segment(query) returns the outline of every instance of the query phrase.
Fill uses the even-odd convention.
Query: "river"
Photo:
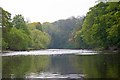
[[[3,79],[7,79],[7,78],[11,79],[20,78],[23,80],[84,80],[84,78],[119,78],[120,76],[120,54],[118,53],[97,51],[87,50],[79,50],[61,49],[46,49],[48,50],[44,50],[28,51],[22,51],[6,53],[2,54],[2,75]]]

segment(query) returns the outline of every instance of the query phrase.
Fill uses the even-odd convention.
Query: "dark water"
[[[45,80],[83,80],[83,78],[119,78],[120,76],[120,54],[118,53],[99,53],[101,54],[85,55],[65,54],[47,55],[25,55],[7,56],[3,56],[2,59],[2,77],[5,78],[13,78],[11,79],[18,78],[23,78],[27,80],[28,79],[33,80],[31,79],[38,80],[40,79]]]

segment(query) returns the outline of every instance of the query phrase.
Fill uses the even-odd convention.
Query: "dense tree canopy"
[[[42,31],[42,24],[39,22],[35,22],[27,24],[29,27],[28,29],[31,30],[37,29],[41,31]]]
[[[49,45],[51,37],[50,39],[50,36],[48,34],[42,31],[42,26],[40,22],[28,23],[24,20],[24,17],[20,14],[14,16],[12,20],[11,18],[11,14],[8,12],[2,9],[2,29],[3,33],[2,36],[3,34],[2,41],[2,47],[3,49],[16,50],[21,50],[36,49],[47,48],[48,44]]]
[[[50,46],[50,48],[75,48],[75,46],[71,41],[72,38],[76,31],[80,29],[82,27],[80,27],[82,24],[84,17],[80,17],[74,18],[76,17],[72,17],[67,19],[61,20],[59,20],[52,23],[47,22],[43,23],[43,31],[44,31],[50,34],[50,35],[52,39]]]
[[[2,16],[2,49],[6,49],[8,45],[8,40],[9,36],[8,35],[10,30],[12,26],[11,19],[11,14],[10,13],[6,11],[1,8]]]
[[[119,33],[120,29],[120,2],[110,2],[112,3],[108,2],[106,3],[100,2],[100,3],[89,9],[91,10],[87,13],[86,17],[82,26],[82,29],[77,33],[80,33],[75,35],[78,36],[79,36],[83,39],[79,39],[82,40],[89,45],[91,45],[93,47],[101,47],[106,48],[106,49],[110,47],[119,48],[120,46],[120,31]],[[83,46],[82,44],[81,46]]]
[[[40,31],[36,29],[31,31],[31,36],[33,43],[32,42],[32,47],[36,49],[46,48],[50,43],[50,37],[47,33]]]
[[[23,16],[18,14],[19,15],[14,16],[13,21],[12,19],[13,27],[17,27],[15,28],[23,30],[28,34],[29,34],[29,31],[28,31],[26,23]]]
[[[8,41],[9,45],[9,49],[12,50],[27,50],[28,46],[29,47],[30,42],[30,38],[27,34],[26,35],[24,30],[22,30],[16,29],[15,27],[11,29],[8,35],[10,36]]]
[[[28,28],[30,32],[30,36],[32,40],[31,46],[34,50],[35,49],[48,48],[46,47],[50,44],[51,38],[47,33],[43,32],[42,31],[42,26],[40,22],[32,22],[34,23],[29,23],[28,26]]]
[[[102,1],[104,2],[100,2],[101,0],[98,0],[99,4],[97,4],[93,7],[91,7],[85,17],[71,17],[67,19],[63,19],[56,21],[52,23],[46,22],[42,24],[39,22],[28,23],[25,21],[23,16],[19,14],[14,16],[12,20],[11,18],[11,14],[1,8],[2,12],[2,20],[3,36],[2,40],[3,44],[3,49],[21,50],[25,50],[29,48],[33,49],[37,49],[46,48],[49,46],[49,48],[92,48],[111,49],[119,49],[120,47],[120,2],[107,2],[103,0]],[[19,44],[16,44],[18,43],[13,40],[19,41]]]

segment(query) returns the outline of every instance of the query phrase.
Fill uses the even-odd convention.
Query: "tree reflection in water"
[[[49,61],[50,61],[48,56],[11,56],[7,57],[3,57],[2,72],[3,75],[1,76],[4,78],[10,78],[11,76],[12,75],[13,75],[18,78],[21,78],[25,76],[23,75],[33,72],[37,73],[38,71],[38,73],[42,71],[46,70],[47,66],[49,65]]]
[[[36,55],[28,56],[12,56],[6,57],[4,55],[2,62],[3,62],[2,69],[3,78],[8,78],[12,77],[21,78],[25,77],[26,74],[30,74],[34,73],[39,75],[36,77],[39,77],[40,73],[45,72],[50,72],[50,74],[54,73],[55,74],[69,75],[70,74],[81,74],[85,75],[85,78],[119,78],[120,76],[120,57],[119,59],[120,54],[112,54],[108,53],[110,54],[103,54],[83,55],[79,55],[69,54],[71,55],[66,54],[66,55],[64,54],[52,56],[52,55],[47,56],[43,55],[39,56],[41,55],[34,56]]]
[[[86,78],[119,78],[120,76],[120,54],[97,54],[95,55],[83,55],[75,56],[73,60],[75,63],[74,62],[74,67],[76,67],[79,72],[81,72],[86,75]]]

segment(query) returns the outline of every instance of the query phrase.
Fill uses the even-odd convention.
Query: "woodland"
[[[54,49],[58,48],[59,49],[87,49],[114,50],[120,50],[120,2],[109,2],[103,3],[105,2],[99,2],[99,3],[89,9],[89,12],[87,12],[86,16],[81,16],[75,17],[73,16],[67,19],[61,19],[57,21],[51,23],[49,22],[45,22],[41,24],[41,22],[31,22],[25,21],[24,16],[20,14],[15,15],[12,19],[11,17],[11,13],[10,12],[5,10],[2,8],[0,8],[2,16],[1,15],[0,22],[3,24],[0,24],[2,26],[0,29],[2,29],[2,49],[5,50],[21,51],[24,50],[34,50],[51,48]]]

